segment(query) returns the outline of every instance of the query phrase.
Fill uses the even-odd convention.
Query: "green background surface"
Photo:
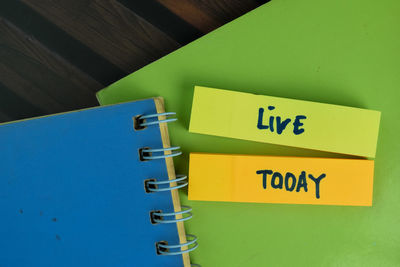
[[[186,224],[187,232],[198,235],[200,247],[191,254],[192,262],[208,266],[400,266],[400,147],[398,138],[400,130],[400,0],[374,1],[370,0],[336,1],[306,0],[274,0],[121,80],[99,93],[98,98],[102,105],[156,96],[164,96],[167,110],[178,112],[179,122],[169,124],[172,144],[181,146],[185,155],[175,160],[177,173],[188,173],[188,152],[207,152],[307,156],[343,157],[347,156],[281,146],[189,133],[188,126],[194,85],[199,85],[262,94],[379,110],[382,114],[375,166],[373,207],[363,207],[228,203],[188,201],[186,192],[181,192],[182,203],[193,206],[195,217]]]

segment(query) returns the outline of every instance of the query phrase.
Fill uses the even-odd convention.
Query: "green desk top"
[[[274,0],[121,80],[98,93],[100,104],[107,104],[156,96],[164,96],[168,111],[177,111],[180,121],[169,125],[172,144],[181,146],[186,154],[175,161],[178,173],[188,173],[188,152],[210,152],[279,155],[341,157],[346,156],[302,149],[188,133],[189,118],[194,85],[202,85],[211,87],[357,107],[383,111],[375,165],[373,207],[355,207],[204,202],[188,201],[186,193],[181,192],[182,202],[193,207],[195,217],[186,224],[187,232],[198,235],[200,247],[191,254],[192,261],[208,266],[400,266],[400,147],[398,139],[400,124],[400,0],[373,1],[369,0],[337,1],[305,0]]]

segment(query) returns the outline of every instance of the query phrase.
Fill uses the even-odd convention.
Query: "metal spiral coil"
[[[138,117],[138,125],[141,127],[146,127],[152,125],[156,125],[161,123],[165,123],[172,122],[177,120],[177,118],[169,118],[167,117],[174,116],[177,114],[174,112],[163,112],[165,113],[161,113],[146,115],[142,115]],[[168,118],[163,120],[158,120],[159,115],[160,116],[165,116]]]
[[[181,155],[182,153],[181,151],[171,152],[171,154],[166,154],[163,152],[169,151],[173,151],[178,150],[181,148],[178,146],[174,146],[176,147],[162,148],[158,149],[144,148],[140,149],[140,155],[142,160],[147,160],[164,159],[169,157],[173,157]]]
[[[191,219],[193,216],[191,212],[192,208],[188,206],[180,206],[185,209],[177,212],[170,212],[154,211],[150,212],[152,222],[157,223],[174,223]],[[180,215],[183,217],[179,219],[167,219],[165,218],[171,217],[175,218],[176,215]]]
[[[144,180],[146,194],[147,193],[152,193],[167,192],[187,186],[188,184],[186,175],[176,175],[176,179],[171,179],[159,180],[155,178]],[[188,206],[182,206],[182,211],[166,212],[159,210],[150,211],[150,217],[152,224],[164,224],[181,222],[189,220],[193,217],[192,208]],[[188,239],[186,243],[178,244],[170,244],[166,241],[162,241],[156,242],[156,253],[159,255],[179,255],[193,251],[198,247],[197,237],[193,235],[187,234]],[[139,149],[140,160],[143,161],[155,160],[178,156],[182,154],[180,147],[176,146],[175,147],[163,148],[152,148],[146,147]],[[176,121],[178,118],[168,118],[177,114],[173,112],[165,112],[156,114],[142,115],[135,117],[137,126],[139,130],[154,125]],[[159,116],[165,116],[166,119],[159,120]],[[191,266],[201,266],[197,264],[191,264]],[[164,152],[171,152],[167,154]]]
[[[181,254],[190,252],[194,250],[198,247],[197,238],[197,237],[193,235],[187,234],[186,236],[191,238],[191,240],[187,241],[188,242],[182,244],[170,245],[166,244],[163,242],[157,242],[156,245],[157,250],[157,254],[162,255],[181,255]],[[182,250],[182,248],[187,246],[188,248],[184,250]]]

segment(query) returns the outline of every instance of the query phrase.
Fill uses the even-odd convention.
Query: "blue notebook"
[[[173,113],[165,113],[161,97],[139,101],[107,106],[4,124],[0,126],[0,266],[14,267],[35,266],[45,267],[53,266],[191,266],[188,253],[197,246],[195,236],[185,235],[183,222],[191,217],[190,208],[180,206],[177,189],[186,185],[184,176],[175,176],[172,158],[180,153],[170,146],[166,123],[175,119],[168,117]]]

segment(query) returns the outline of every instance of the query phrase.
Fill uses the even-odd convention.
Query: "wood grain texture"
[[[2,83],[16,94],[28,102],[42,110],[47,114],[96,105],[97,102],[94,96],[94,92],[102,88],[100,84],[64,60],[56,54],[50,51],[43,46],[34,38],[25,34],[16,27],[0,17],[0,77]]]
[[[181,45],[184,45],[202,36],[204,34],[181,18],[173,13],[167,8],[155,0],[142,1],[122,0],[116,0],[120,3],[129,9],[134,13],[141,17],[172,38]]]
[[[0,16],[11,22],[27,35],[36,38],[42,45],[56,54],[60,55],[64,59],[100,83],[105,86],[126,76],[128,73],[123,71],[95,52],[90,48],[74,38],[51,22],[34,10],[20,1],[10,0],[2,0],[0,3]]]
[[[0,123],[5,122],[6,122],[12,119],[12,118],[5,114],[0,111]]]
[[[196,0],[184,0],[194,3],[201,9],[217,19],[220,23],[219,25],[215,25],[216,28],[240,16],[265,3],[270,0],[261,0],[257,1],[253,0]]]
[[[33,105],[42,109],[44,114],[49,113],[60,112],[64,110],[64,107],[53,98],[44,92],[39,88],[19,74],[9,68],[4,64],[0,62],[0,68],[1,80],[3,84],[17,95],[29,102]]]
[[[0,18],[0,34],[1,32],[0,40],[6,44],[27,55],[49,69],[50,69],[83,88],[86,88],[88,92],[96,92],[101,86],[99,83],[72,65],[57,54],[49,50],[33,37],[25,34],[15,26],[5,20]]]
[[[214,16],[209,14],[208,12],[204,12],[203,9],[199,8],[197,4],[189,0],[176,1],[174,0],[156,0],[166,7],[171,11],[204,33],[209,32],[217,27],[217,25],[220,25],[221,23],[218,18]]]
[[[207,33],[215,29],[264,3],[268,2],[268,0],[261,1],[247,0],[221,0],[217,1],[213,0],[182,0],[178,1],[172,0],[156,0],[171,11],[204,33]]]
[[[27,117],[38,116],[43,115],[43,111],[38,108],[39,107],[34,106],[29,102],[15,94],[13,91],[11,91],[0,82],[0,97],[1,117],[2,122],[6,119],[14,120],[18,119],[22,119]]]
[[[135,0],[1,0],[0,5],[0,121],[12,120],[73,110],[98,105],[94,93],[109,84],[167,54],[185,44],[262,4],[268,0],[149,0],[143,1]]]
[[[42,0],[38,1],[30,0],[22,0],[28,5],[49,20],[111,62],[123,70],[129,73],[141,67],[178,48],[179,46],[176,42],[144,20],[116,1],[112,0],[103,1],[101,0],[72,0],[68,1]]]

